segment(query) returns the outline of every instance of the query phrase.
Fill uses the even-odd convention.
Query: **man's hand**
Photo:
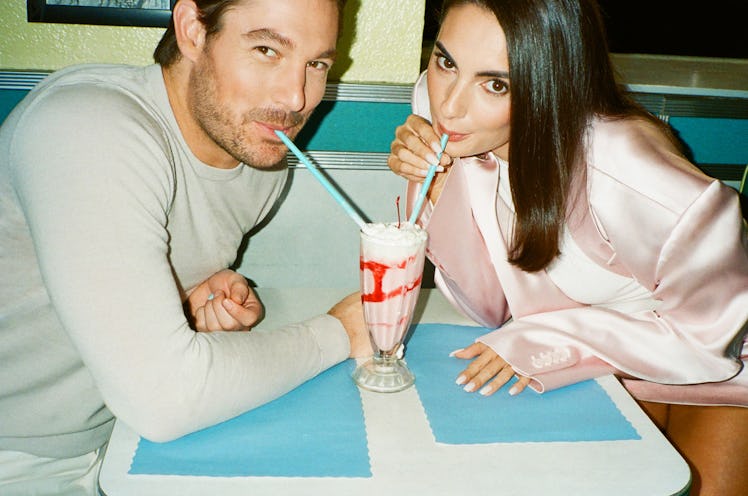
[[[332,307],[328,312],[328,314],[337,318],[340,320],[348,334],[351,350],[350,357],[355,358],[373,355],[373,351],[367,328],[365,323],[360,292],[356,292],[349,295]]]
[[[201,332],[212,331],[245,331],[250,329],[259,319],[262,315],[262,306],[244,276],[233,271],[226,269],[213,275],[193,289],[188,296],[187,307],[192,324],[196,330]]]

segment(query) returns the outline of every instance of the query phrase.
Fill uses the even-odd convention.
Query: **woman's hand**
[[[188,315],[195,330],[202,332],[211,331],[242,331],[249,330],[259,319],[262,315],[262,305],[249,285],[245,277],[233,271],[227,269],[214,274],[191,291],[186,304]]]
[[[509,395],[515,395],[523,391],[530,382],[529,378],[516,374],[511,366],[489,347],[482,343],[476,342],[466,348],[452,352],[451,356],[466,359],[475,359],[458,377],[456,381],[458,385],[465,385],[464,390],[468,392],[479,391],[481,395],[488,396],[497,391],[516,375],[519,379],[509,390]]]
[[[404,123],[396,129],[395,138],[391,145],[391,152],[388,158],[388,165],[393,172],[411,181],[422,182],[427,174],[429,166],[437,162],[437,155],[441,150],[440,137],[434,130],[428,121],[412,113]],[[437,172],[443,172],[452,163],[452,158],[444,152],[441,158]],[[435,180],[442,174],[438,174]]]

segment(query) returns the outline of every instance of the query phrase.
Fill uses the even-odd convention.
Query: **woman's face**
[[[476,155],[492,151],[504,160],[508,159],[510,108],[510,85],[508,57],[504,32],[492,12],[473,5],[457,5],[448,11],[443,21],[427,70],[428,86],[433,126],[438,134],[447,133],[450,137],[446,152],[453,157]]]

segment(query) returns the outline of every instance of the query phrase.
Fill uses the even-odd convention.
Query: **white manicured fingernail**
[[[460,375],[456,380],[456,384],[459,385],[460,385],[464,384],[466,380],[466,376],[464,375]]]
[[[474,382],[469,382],[463,389],[467,392],[472,392],[475,390],[476,386]]]
[[[460,348],[453,351],[449,354],[449,357],[453,357],[458,353],[462,351],[463,351],[464,348]]]
[[[493,387],[489,385],[485,385],[479,392],[479,394],[485,396],[489,394],[493,391]]]
[[[508,392],[509,395],[513,396],[517,394],[519,392],[518,387],[514,386],[512,386]]]

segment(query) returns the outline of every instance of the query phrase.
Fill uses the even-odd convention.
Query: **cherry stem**
[[[401,217],[399,205],[400,200],[400,196],[397,196],[396,201],[396,205],[397,215],[398,221],[397,228],[400,229],[401,223]]]

